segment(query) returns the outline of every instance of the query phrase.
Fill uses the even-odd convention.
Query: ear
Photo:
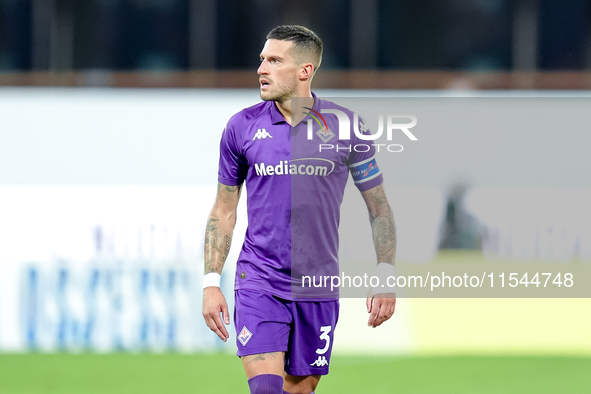
[[[300,65],[299,79],[302,80],[306,80],[312,78],[312,77],[314,73],[314,67],[312,63],[304,63]]]

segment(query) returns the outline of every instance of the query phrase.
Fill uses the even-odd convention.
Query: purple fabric
[[[270,374],[261,374],[263,375],[258,375],[248,380],[249,389],[251,394],[283,394],[283,377],[281,376]]]
[[[335,327],[338,321],[339,301],[314,302],[285,300],[263,292],[245,289],[235,291],[234,322],[237,334],[236,344],[238,348],[237,355],[241,356],[279,351],[286,352],[285,361],[285,371],[291,375],[298,376],[315,375],[328,375]]]
[[[273,102],[263,102],[240,111],[229,120],[221,138],[218,182],[227,185],[238,185],[245,181],[248,195],[248,228],[237,264],[235,288],[261,290],[289,300],[333,300],[338,298],[338,289],[302,287],[302,276],[325,275],[338,275],[338,228],[340,217],[340,207],[350,170],[356,175],[355,184],[362,192],[383,183],[383,179],[377,164],[370,160],[375,154],[373,146],[366,152],[356,152],[350,145],[371,142],[361,140],[351,131],[352,140],[333,139],[329,142],[342,148],[319,152],[320,137],[308,140],[306,119],[293,129],[284,119]],[[328,101],[316,98],[313,110],[320,112],[324,109],[338,109],[352,113]],[[338,118],[332,114],[323,114],[329,128],[338,132]],[[369,176],[363,179],[363,173],[372,162]]]

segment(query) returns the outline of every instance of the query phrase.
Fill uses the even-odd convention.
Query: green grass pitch
[[[434,357],[336,356],[332,358],[330,375],[322,379],[317,391],[319,394],[342,393],[435,393],[439,394],[518,393],[591,393],[591,357],[517,356],[442,356]],[[39,393],[66,394],[104,394],[219,393],[248,393],[245,376],[238,357],[230,355],[180,355],[176,354],[156,355],[151,354],[77,355],[60,354],[52,355],[33,354],[13,355],[0,355],[0,394],[35,394]]]

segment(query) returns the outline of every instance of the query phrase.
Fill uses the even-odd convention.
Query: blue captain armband
[[[349,168],[355,184],[360,184],[375,178],[381,174],[381,171],[378,166],[375,157],[370,158],[362,161],[348,166]]]

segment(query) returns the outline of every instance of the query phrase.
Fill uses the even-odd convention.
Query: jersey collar
[[[286,123],[286,122],[283,116],[278,109],[274,101],[270,101],[270,112],[272,124],[278,124],[283,122]],[[319,110],[320,105],[319,100],[314,92],[310,92],[314,98],[314,102],[313,109],[315,110]]]

